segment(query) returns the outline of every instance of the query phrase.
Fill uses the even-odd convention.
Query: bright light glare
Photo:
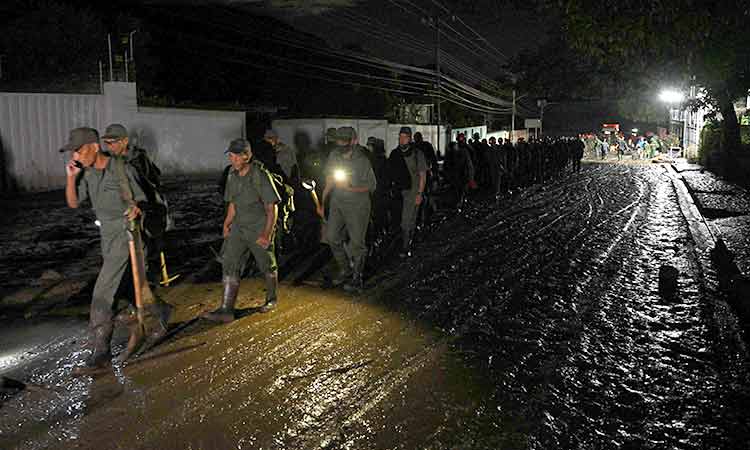
[[[663,91],[659,94],[659,99],[664,102],[669,103],[679,103],[684,99],[684,95],[679,91],[673,90],[668,89]]]
[[[334,172],[334,177],[335,181],[341,182],[346,180],[347,176],[345,171],[341,169],[336,169]]]

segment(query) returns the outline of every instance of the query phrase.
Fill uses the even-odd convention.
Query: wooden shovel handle
[[[131,239],[129,242],[129,251],[132,271],[135,295],[135,300],[136,306],[139,310],[143,308],[142,287],[142,277],[139,268],[138,254],[135,245],[135,241]]]

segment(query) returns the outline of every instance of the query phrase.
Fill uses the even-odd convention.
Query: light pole
[[[681,104],[684,99],[684,95],[681,91],[674,89],[663,89],[659,95],[659,100],[666,104],[669,109],[669,123],[670,133],[674,132],[673,128],[672,111],[675,105],[677,106],[678,116],[677,122],[681,122]],[[681,132],[677,142],[682,146],[682,138]]]
[[[128,43],[129,41],[130,51],[130,55],[131,61],[134,61],[134,49],[133,38],[134,34],[139,30],[134,30],[129,33]]]

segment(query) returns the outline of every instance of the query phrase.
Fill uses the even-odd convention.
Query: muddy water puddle
[[[246,316],[226,326],[185,326],[172,341],[153,351],[151,358],[94,379],[69,379],[70,363],[61,357],[56,369],[67,389],[66,395],[51,391],[25,393],[4,404],[2,427],[6,448],[417,448],[429,443],[435,448],[470,448],[493,434],[483,430],[496,422],[486,418],[499,416],[498,408],[490,405],[487,384],[447,336],[411,319],[364,300],[354,300],[337,292],[304,287],[283,289],[281,308],[267,316],[251,311],[263,296],[260,283],[252,279],[243,282],[239,306]],[[190,319],[197,309],[212,307],[221,286],[209,284],[174,288],[179,297],[166,296],[179,306],[174,326]],[[9,415],[24,417],[35,414],[44,421],[21,419],[15,430]],[[49,379],[39,373],[32,381],[41,383]]]

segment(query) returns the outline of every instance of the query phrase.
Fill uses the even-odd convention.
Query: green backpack
[[[277,223],[277,227],[282,233],[287,234],[291,231],[292,223],[291,217],[295,210],[294,197],[294,189],[289,184],[285,183],[283,177],[268,170],[261,161],[252,160],[251,164],[255,165],[261,172],[267,174],[273,185],[281,198],[278,215]],[[261,189],[259,177],[254,177],[256,188],[259,193]]]

